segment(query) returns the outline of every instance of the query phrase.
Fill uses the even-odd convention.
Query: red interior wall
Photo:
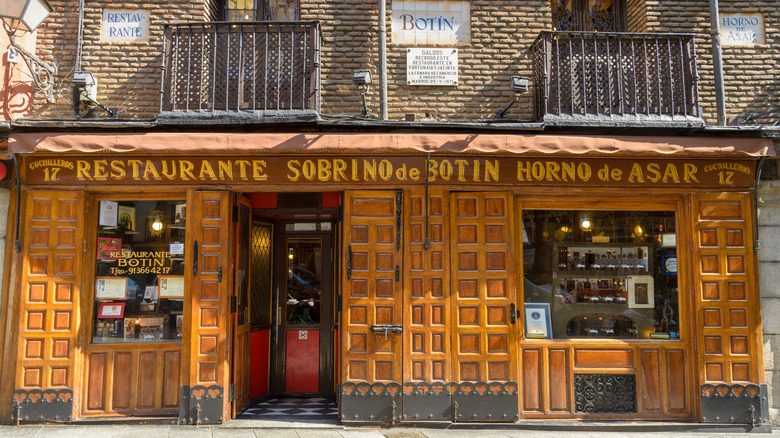
[[[254,398],[265,393],[269,392],[270,337],[270,329],[252,332],[250,340],[251,344],[250,349],[250,397]]]

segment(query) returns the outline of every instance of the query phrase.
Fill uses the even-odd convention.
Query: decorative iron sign
[[[516,157],[432,156],[426,168],[426,155],[299,156],[279,155],[253,155],[249,156],[185,156],[81,157],[22,157],[21,179],[28,184],[59,186],[93,184],[109,185],[202,184],[291,184],[343,186],[368,185],[397,185],[421,183],[491,186],[495,185],[580,187],[585,186],[634,187],[749,188],[754,185],[756,161],[740,159],[617,159],[562,157]]]

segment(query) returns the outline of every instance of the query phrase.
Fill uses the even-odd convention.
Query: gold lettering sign
[[[97,158],[89,156],[58,158],[23,157],[21,177],[26,184],[58,185],[111,184],[271,184],[342,185],[347,188],[359,185],[415,184],[427,181],[432,184],[518,185],[555,186],[685,187],[740,188],[753,187],[756,161],[743,159],[619,159],[560,157],[471,157],[438,155],[426,160],[425,155],[349,156],[312,156],[256,155],[236,157],[189,156],[184,158],[165,156],[122,158]]]

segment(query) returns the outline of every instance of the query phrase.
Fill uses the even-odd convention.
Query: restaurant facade
[[[15,191],[10,216],[19,225],[19,252],[10,253],[9,337],[16,346],[11,418],[26,421],[60,421],[98,417],[174,415],[183,424],[221,423],[235,417],[254,399],[273,396],[336,396],[343,423],[482,422],[559,418],[686,420],[765,426],[767,413],[754,240],[755,226],[754,190],[760,158],[773,153],[772,142],[761,138],[539,135],[488,133],[226,133],[146,131],[109,133],[27,132],[10,135],[9,150],[16,155],[21,191]]]

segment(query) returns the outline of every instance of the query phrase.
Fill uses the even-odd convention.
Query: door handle
[[[193,257],[194,255],[193,262],[193,276],[197,276],[198,272],[198,241],[196,240],[194,241],[193,250]]]
[[[510,305],[510,321],[512,325],[516,324],[517,315],[516,306],[514,302],[513,301]]]

